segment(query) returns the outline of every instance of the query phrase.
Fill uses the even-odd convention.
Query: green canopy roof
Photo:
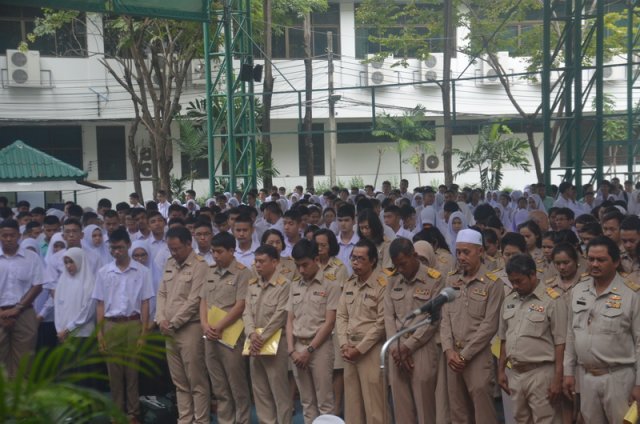
[[[18,140],[0,151],[0,181],[8,182],[9,181],[45,181],[78,180],[86,178],[87,173],[28,145],[20,140]]]

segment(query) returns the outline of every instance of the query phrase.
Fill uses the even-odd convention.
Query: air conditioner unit
[[[152,175],[152,166],[151,162],[152,158],[151,151],[150,147],[144,147],[140,149],[140,156],[139,154],[140,162],[140,173],[142,177],[146,178],[150,178]]]
[[[603,81],[607,81],[611,82],[618,81],[626,81],[626,60],[617,57],[609,62],[605,63],[606,67],[603,67]]]
[[[428,57],[420,63],[421,67],[421,81],[432,82],[437,81],[441,81],[443,78],[443,53],[430,53]]]
[[[389,56],[382,61],[378,61],[374,60],[367,63],[367,80],[369,86],[373,86],[391,84],[398,84],[398,73],[390,67],[394,62],[393,56]],[[376,56],[374,55],[368,55],[368,59],[371,60]]]
[[[442,172],[443,168],[441,158],[434,154],[425,156],[424,161],[424,172]]]
[[[32,51],[6,50],[7,59],[8,81],[10,87],[26,87],[37,88],[41,87],[40,70],[40,51]]]
[[[476,85],[484,86],[493,85],[500,85],[501,83],[498,75],[496,71],[490,66],[486,60],[479,60],[479,68],[476,72],[476,76],[480,78],[476,80]],[[498,61],[505,70],[509,69],[509,56],[508,52],[497,52]],[[477,75],[478,73],[481,75]]]

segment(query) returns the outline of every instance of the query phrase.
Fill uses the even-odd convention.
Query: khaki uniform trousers
[[[241,337],[237,342],[235,348],[232,349],[216,341],[205,340],[205,360],[211,383],[213,395],[217,401],[217,419],[219,424],[250,424],[250,393],[246,371],[247,367],[246,358],[242,356],[242,350],[245,338]]]
[[[629,407],[628,403],[628,399],[635,382],[635,371],[633,366],[625,367],[613,368],[611,372],[598,376],[585,372],[583,367],[578,366],[581,378],[580,389],[580,408],[585,424],[614,424],[621,423]]]
[[[438,368],[436,390],[436,424],[451,424],[447,380],[447,372],[448,366],[446,362],[446,356],[442,353],[440,343],[437,347],[440,354],[440,358],[438,364]]]
[[[199,322],[190,322],[175,332],[172,338],[167,340],[167,360],[172,380],[176,388],[178,412],[178,424],[210,424],[210,396],[209,383],[204,364],[204,351],[201,326]]]
[[[555,367],[554,363],[549,363],[525,372],[518,372],[514,370],[507,370],[508,380],[514,411],[514,418],[516,423],[527,424],[560,424],[562,420],[561,407],[560,403],[551,404],[547,398],[547,391],[550,384],[554,377]]]
[[[344,374],[345,384],[345,422],[351,424],[381,424],[390,422],[389,418],[382,372],[380,368],[380,351],[383,343],[378,343],[362,356],[355,363],[345,362]],[[398,420],[399,423],[404,421]]]
[[[312,353],[306,369],[301,369],[292,363],[292,368],[300,396],[305,424],[311,424],[314,419],[320,415],[332,413],[334,406],[333,385],[332,378],[334,359],[334,348],[332,338],[330,337]],[[308,343],[302,343],[298,340],[295,341],[295,351],[300,352],[304,351],[308,348]]]
[[[38,323],[35,312],[33,308],[27,308],[22,311],[11,328],[0,327],[0,363],[5,365],[10,378],[14,377],[18,370],[21,358],[34,353],[37,341]]]
[[[140,414],[139,393],[139,375],[137,369],[114,363],[108,361],[107,368],[111,393],[114,403],[124,412],[130,417],[136,417]],[[104,325],[105,342],[107,351],[128,350],[132,350],[136,348],[138,340],[141,334],[141,323],[138,321],[113,322],[106,319]],[[126,358],[127,362],[135,362],[130,358]]]
[[[280,340],[276,356],[260,356],[250,357],[250,367],[252,386],[258,421],[262,424],[291,424],[293,407],[288,380],[288,359],[286,338],[283,334]]]
[[[415,366],[411,374],[398,368],[392,358],[389,359],[389,374],[393,400],[395,422],[404,423],[435,424],[437,415],[436,390],[439,364],[441,355],[441,351],[433,340],[417,350],[411,355]]]
[[[493,390],[490,383],[494,369],[492,356],[489,346],[476,355],[472,360],[468,362],[462,373],[456,373],[447,366],[447,380],[450,406],[451,420],[452,424],[490,424],[498,422],[494,405]]]

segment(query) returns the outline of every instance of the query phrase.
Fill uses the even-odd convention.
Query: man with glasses
[[[209,222],[200,219],[194,226],[194,235],[196,243],[196,247],[194,250],[197,256],[205,260],[209,266],[215,265],[215,261],[213,257],[211,243],[213,236],[212,228]]]
[[[119,229],[112,233],[109,244],[111,255],[115,260],[101,268],[97,274],[96,282],[92,297],[97,301],[96,309],[99,349],[104,352],[125,348],[133,350],[147,331],[149,324],[149,300],[154,296],[151,279],[151,271],[140,263],[131,259],[128,252],[131,244],[127,230]],[[112,396],[115,403],[128,415],[130,423],[139,423],[138,419],[140,412],[137,369],[117,363],[109,362],[107,368]]]

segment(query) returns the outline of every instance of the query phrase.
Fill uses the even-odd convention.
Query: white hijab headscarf
[[[45,257],[45,262],[48,262],[50,258],[54,255],[54,246],[56,243],[60,243],[60,242],[64,244],[65,249],[67,245],[66,242],[63,238],[63,236],[61,232],[57,232],[52,236],[48,245],[47,251]]]
[[[95,285],[95,278],[89,266],[85,261],[85,252],[80,248],[75,247],[67,250],[64,257],[70,259],[76,264],[77,272],[72,276],[65,267],[58,281],[54,302],[54,322],[58,332],[66,330],[77,331],[76,336],[87,337],[92,333],[95,327],[95,301],[91,298]]]
[[[148,240],[135,240],[132,244],[129,250],[129,255],[133,258],[133,254],[136,249],[144,249],[147,254],[147,263],[141,263],[145,266],[150,269],[151,273],[152,287],[154,295],[149,301],[149,315],[152,320],[155,316],[156,308],[156,298],[159,288],[163,270],[160,269],[157,263],[152,256],[152,252]]]
[[[451,214],[448,221],[448,232],[447,237],[450,249],[450,251],[455,252],[456,241],[458,233],[453,230],[453,222],[455,218],[461,219],[462,226],[460,232],[468,227],[467,221],[465,216],[461,211],[456,211]]]
[[[82,248],[86,250],[94,253],[99,259],[99,268],[111,262],[113,259],[110,253],[107,243],[105,242],[106,238],[105,232],[98,225],[93,224],[86,226],[83,230]],[[93,232],[97,230],[101,230],[103,237],[103,242],[98,246],[94,245],[92,237],[93,237]]]

